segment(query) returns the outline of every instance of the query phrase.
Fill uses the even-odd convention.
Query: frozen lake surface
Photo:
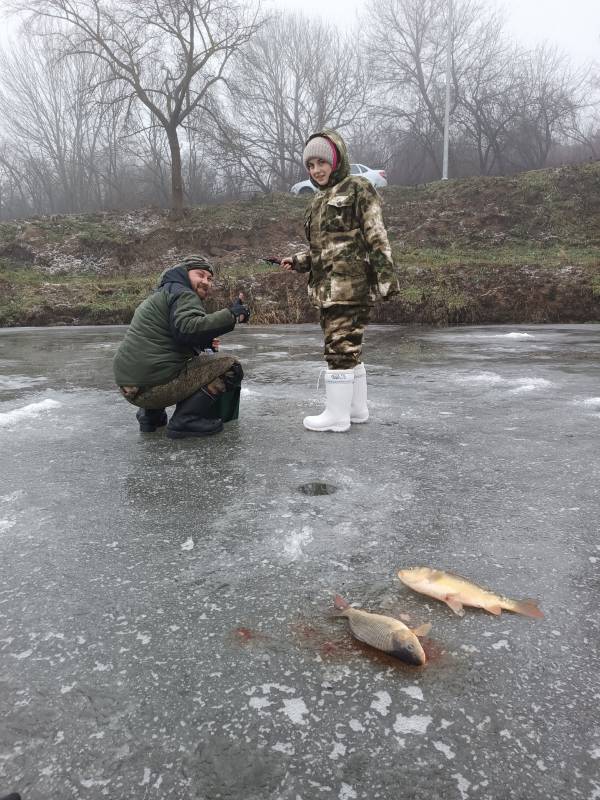
[[[240,359],[246,372],[239,420],[208,440],[169,441],[163,433],[140,435],[133,410],[112,386],[111,359],[124,327],[0,330],[0,795],[19,790],[25,800],[176,798],[180,800],[391,800],[600,799],[599,516],[600,472],[600,326],[465,327],[444,329],[371,326],[365,348],[372,420],[344,434],[315,434],[302,429],[301,418],[322,408],[323,382],[316,392],[322,340],[317,326],[240,327],[222,341]],[[447,606],[408,590],[395,577],[398,567],[426,565],[454,571],[512,598],[534,597],[546,614],[543,620],[469,609],[461,620]],[[330,617],[334,592],[365,609],[407,617],[413,626],[431,621],[425,668],[406,667],[351,640],[345,621]],[[330,485],[332,494],[311,494],[310,483]]]

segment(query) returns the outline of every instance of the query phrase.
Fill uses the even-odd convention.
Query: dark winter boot
[[[177,404],[174,412],[167,426],[167,437],[174,439],[205,436],[220,433],[223,429],[223,421],[214,415],[215,398],[203,388]]]
[[[140,428],[140,432],[149,433],[155,432],[158,427],[162,427],[167,424],[168,418],[165,409],[148,409],[140,408],[136,413],[136,417],[139,423]]]

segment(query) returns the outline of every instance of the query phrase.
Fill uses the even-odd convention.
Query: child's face
[[[318,158],[311,158],[307,163],[307,168],[312,179],[321,186],[325,186],[328,182],[332,172],[332,166],[325,160]]]

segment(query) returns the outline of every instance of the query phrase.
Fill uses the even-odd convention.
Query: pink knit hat
[[[335,170],[339,161],[337,149],[333,142],[329,138],[322,136],[315,136],[308,141],[303,152],[303,162],[307,167],[307,162],[313,158],[322,159],[331,165],[333,170]]]

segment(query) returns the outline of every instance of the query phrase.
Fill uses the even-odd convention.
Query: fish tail
[[[510,610],[523,615],[535,618],[544,618],[544,613],[540,610],[536,601],[529,599],[514,601]]]
[[[337,593],[334,598],[334,607],[339,611],[343,611],[349,608],[349,603]]]

